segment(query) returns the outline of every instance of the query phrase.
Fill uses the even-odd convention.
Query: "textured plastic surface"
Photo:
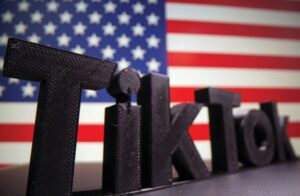
[[[103,175],[103,192],[110,193],[122,193],[130,191],[135,191],[141,189],[141,185],[140,142],[140,106],[135,106],[127,107],[127,103],[120,103],[105,109],[105,127],[104,150]]]
[[[52,48],[15,39],[9,39],[5,60],[3,72],[5,76],[29,80],[34,80],[40,82],[40,88],[35,126],[31,157],[29,173],[27,195],[69,195],[72,191],[73,174],[75,157],[77,133],[81,92],[81,88],[94,89],[99,89],[107,87],[110,81],[116,66],[115,64],[97,59],[63,51]]]
[[[173,163],[179,175],[179,180],[200,180],[205,178],[209,176],[210,175],[208,170],[201,157],[200,153],[197,149],[190,135],[186,132],[185,132],[181,138],[178,147],[172,157]]]
[[[138,92],[140,85],[140,79],[136,71],[129,68],[123,70],[114,77],[108,89],[111,95],[116,98],[116,105],[106,108],[105,113],[104,161],[103,164],[103,192],[108,193],[122,193],[139,190],[142,186],[141,179],[141,139],[140,135],[141,121],[140,117],[141,113],[140,110],[141,110],[140,106],[132,106],[130,102],[130,96],[135,94]]]
[[[171,110],[172,119],[171,122],[171,129],[170,134],[176,133],[181,135],[174,136],[178,139],[173,141],[177,143],[173,146],[176,146],[176,149],[172,156],[173,164],[177,171],[179,175],[179,180],[193,180],[191,179],[198,180],[203,179],[209,176],[209,173],[195,145],[193,141],[188,132],[189,128],[200,111],[202,107],[202,104],[179,104],[172,107]]]
[[[130,97],[131,96],[137,94],[138,91],[140,87],[140,78],[137,72],[130,68],[126,68],[117,74],[113,79],[108,89],[107,89],[110,95],[116,98],[118,102],[128,102]]]
[[[208,88],[204,89],[195,91],[195,98],[196,102],[205,104],[208,106],[209,110],[210,130],[211,140],[213,172],[230,172],[238,170],[238,158],[237,153],[236,138],[232,108],[240,106],[240,95],[236,93],[231,92],[213,88]]]
[[[142,143],[143,155],[143,187],[154,187],[171,184],[173,180],[172,175],[172,155],[173,157],[173,162],[179,173],[179,178],[184,179],[200,179],[208,176],[207,170],[190,137],[188,131],[194,120],[201,109],[202,105],[200,104],[180,104],[173,107],[170,113],[169,86],[169,80],[166,76],[155,74],[150,74],[142,78],[141,89],[138,95],[138,102],[142,107],[142,118],[143,122],[142,129],[143,137]]]
[[[267,116],[261,111],[255,110],[251,110],[244,118],[235,119],[236,124],[236,128],[238,149],[239,160],[246,166],[261,166],[266,165],[272,162],[274,155],[274,138],[271,124]]]
[[[260,106],[261,110],[267,115],[271,123],[273,132],[274,133],[275,143],[275,150],[274,161],[282,161],[286,160],[284,149],[284,143],[282,130],[283,131],[280,127],[279,117],[277,109],[277,104],[274,102],[268,102],[264,103],[261,103]]]
[[[144,187],[153,187],[171,184],[172,180],[172,172],[170,152],[166,152],[164,149],[168,147],[168,143],[166,138],[170,128],[170,113],[169,82],[169,78],[166,76],[158,74],[149,74],[141,78],[141,88],[138,94],[138,103],[142,108],[142,136],[143,140],[142,145],[142,169],[143,173],[142,178]]]
[[[284,145],[286,159],[289,160],[296,160],[297,158],[294,150],[290,142],[287,132],[288,123],[289,121],[287,116],[283,116],[285,117],[280,118],[280,128],[282,129]]]

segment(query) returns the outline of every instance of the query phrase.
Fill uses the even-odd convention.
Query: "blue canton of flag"
[[[165,24],[164,1],[152,0],[94,0],[86,1],[82,0],[78,1],[72,0],[57,1],[53,0],[41,0],[21,1],[7,0],[0,2],[0,17],[1,15],[0,27],[0,101],[36,101],[38,96],[38,83],[10,78],[4,78],[2,75],[5,51],[8,37],[13,37],[70,51],[77,53],[104,59],[118,63],[118,70],[131,67],[137,70],[141,75],[150,72],[166,73],[166,33]],[[113,99],[107,94],[105,90],[99,91],[84,90],[82,96],[82,101],[100,101],[111,102]]]

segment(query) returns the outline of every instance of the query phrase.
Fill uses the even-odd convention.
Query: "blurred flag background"
[[[193,90],[209,86],[230,90],[242,94],[242,107],[233,112],[251,108],[258,108],[258,102],[273,100],[278,102],[280,115],[290,115],[288,133],[297,154],[300,153],[300,2],[285,0],[168,0],[63,0],[27,0],[22,1],[2,0],[0,4],[0,75],[2,71],[6,45],[8,37],[14,37],[116,62],[119,70],[129,66],[135,69],[142,75],[151,72],[167,74],[170,78],[172,105],[181,102],[193,102]],[[2,167],[29,162],[34,125],[38,90],[38,83],[0,76],[0,163]],[[102,161],[104,109],[115,101],[107,95],[106,91],[89,91],[83,90],[82,95],[76,161],[81,162]],[[203,109],[189,130],[204,160],[211,159],[207,110]]]

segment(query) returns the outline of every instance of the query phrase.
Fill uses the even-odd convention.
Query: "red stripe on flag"
[[[5,142],[21,142],[32,141],[33,135],[34,125],[32,124],[0,124],[0,141]],[[80,125],[79,127],[78,134],[77,138],[79,142],[96,142],[103,141],[104,136],[103,133],[104,127],[101,125]]]
[[[209,127],[209,125],[207,124],[196,124],[191,127],[189,131],[190,131],[190,134],[194,141],[195,140],[210,140]],[[296,137],[300,137],[300,122],[294,123],[295,122],[290,122],[288,125],[288,136],[291,138]]]
[[[167,0],[167,2],[181,3],[185,3],[206,4],[214,5],[227,6],[237,6],[241,7],[260,8],[268,9],[281,10],[296,11],[300,11],[300,2],[285,0],[287,1],[279,0]]]
[[[102,125],[79,125],[78,136],[77,138],[79,142],[86,142],[84,141],[92,142],[96,142],[103,141],[104,139],[104,126]]]
[[[219,89],[222,89],[238,93],[242,96],[241,97],[242,102],[264,102],[268,101],[285,102],[300,102],[300,89],[279,89],[253,88],[226,88],[222,87]],[[171,101],[174,102],[194,102],[194,91],[198,89],[201,89],[201,87],[172,87],[170,90],[171,97]]]
[[[6,124],[0,124],[0,142],[30,142],[32,141],[34,125],[26,125],[18,124],[20,125]],[[103,130],[104,126],[102,125],[80,125],[78,133],[78,142],[102,142],[104,138],[103,136],[104,134]],[[209,128],[208,124],[194,124],[190,129],[190,133],[193,140],[209,140],[210,136],[209,135]],[[288,126],[288,135],[291,137],[300,137],[300,122],[291,122]]]
[[[209,125],[207,124],[195,124],[190,127],[189,132],[193,140],[209,140],[210,138],[209,129]]]
[[[0,164],[0,169],[4,169],[5,167],[5,169],[11,166],[13,164]]]
[[[5,142],[19,142],[32,141],[33,135],[34,125],[32,124],[0,124],[0,141]]]
[[[243,55],[218,54],[206,53],[194,53],[172,52],[168,52],[168,60],[169,66],[179,66],[202,67],[212,67],[235,68],[242,68],[265,69],[283,69],[290,70],[294,69],[296,70],[300,70],[300,58],[294,57],[265,56]]]
[[[250,25],[236,24],[224,23],[204,22],[196,21],[198,22],[190,21],[183,21],[167,20],[167,29],[168,33],[179,33],[202,34],[211,34],[220,35],[243,36],[264,37],[271,38],[275,38],[296,39],[300,39],[300,28],[276,27],[266,26]]]
[[[300,123],[289,123],[288,126],[288,136],[291,137],[300,137]]]

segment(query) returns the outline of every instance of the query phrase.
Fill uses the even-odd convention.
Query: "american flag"
[[[193,90],[209,86],[230,90],[242,94],[242,107],[233,112],[251,108],[258,108],[258,102],[272,100],[278,102],[280,115],[290,115],[290,122],[288,132],[297,154],[300,154],[300,119],[300,2],[285,0],[232,0],[228,1],[218,0],[148,0],[63,0],[38,0],[26,1],[2,0],[0,4],[0,69],[2,69],[6,45],[8,37],[14,37],[50,46],[116,62],[119,70],[129,66],[135,69],[142,75],[151,72],[168,74],[170,78],[172,105],[181,102],[193,102]],[[0,76],[0,164],[5,165],[28,163],[30,155],[39,85],[37,83]],[[76,161],[81,162],[101,161],[103,157],[103,133],[104,109],[115,102],[104,90],[98,91],[83,90],[82,95]],[[190,130],[192,136],[203,159],[211,159],[207,109],[203,109],[196,119]]]

